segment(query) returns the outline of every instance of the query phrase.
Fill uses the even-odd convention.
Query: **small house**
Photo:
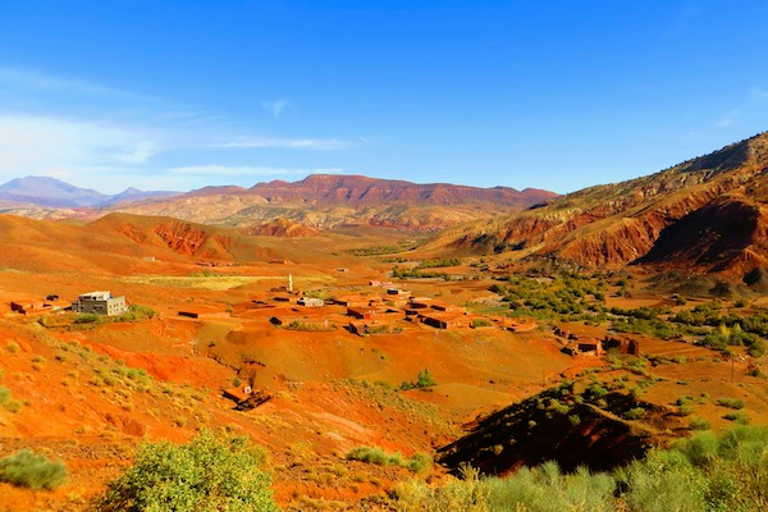
[[[78,313],[99,314],[109,316],[116,316],[127,312],[128,308],[125,297],[112,297],[109,291],[97,291],[80,295],[76,301],[72,303],[72,308],[74,312]]]
[[[450,304],[439,302],[434,302],[431,306],[433,310],[444,312],[456,311],[460,309],[457,306]]]
[[[308,307],[321,307],[325,305],[324,300],[318,298],[308,297],[302,297],[298,299],[297,304],[301,306]]]
[[[591,339],[590,340],[580,341],[578,343],[578,352],[584,355],[601,356],[604,354],[604,350],[601,340]]]
[[[347,309],[347,315],[359,319],[369,320],[373,319],[374,315],[374,310],[366,308],[359,308],[351,307]]]
[[[366,297],[358,295],[350,295],[348,296],[335,297],[332,301],[336,304],[348,307],[367,307],[370,303],[370,299]]]
[[[467,318],[463,315],[459,314],[433,313],[427,312],[423,314],[422,322],[438,329],[454,329],[468,326]]]
[[[233,400],[237,402],[242,402],[246,400],[253,394],[253,388],[249,385],[243,385],[238,387],[230,388],[222,390],[222,396],[229,399]]]
[[[609,336],[603,340],[603,346],[605,350],[616,350],[621,354],[628,354],[636,356],[640,356],[640,341],[635,340],[622,337],[620,338]]]
[[[431,299],[427,298],[413,298],[410,302],[410,307],[413,309],[427,309],[431,307],[432,303]]]

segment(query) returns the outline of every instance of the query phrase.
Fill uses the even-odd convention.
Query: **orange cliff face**
[[[452,230],[434,241],[432,246],[484,252],[523,251],[528,261],[545,260],[567,262],[589,269],[618,270],[632,264],[671,269],[685,269],[696,272],[717,272],[735,280],[762,264],[768,255],[763,217],[763,205],[768,203],[768,178],[764,172],[768,166],[768,134],[762,134],[707,155],[688,161],[653,175],[612,185],[597,186],[560,197],[542,207],[517,213],[507,217]]]

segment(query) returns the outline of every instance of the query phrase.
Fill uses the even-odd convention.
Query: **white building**
[[[80,295],[77,300],[72,305],[73,312],[84,313],[99,314],[109,316],[115,316],[127,312],[128,307],[124,296],[118,297],[112,297],[109,291],[97,291]]]

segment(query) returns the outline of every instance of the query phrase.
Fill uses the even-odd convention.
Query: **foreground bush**
[[[768,427],[745,426],[736,428],[719,436],[709,430],[689,439],[680,441],[668,450],[654,449],[643,459],[609,473],[592,474],[582,467],[572,474],[562,474],[555,463],[549,462],[532,469],[524,468],[506,479],[492,478],[478,479],[476,473],[464,471],[468,478],[435,488],[416,480],[400,485],[394,493],[396,509],[405,512],[420,510],[448,511],[541,512],[595,512],[620,510],[630,512],[747,512],[768,510]]]
[[[209,432],[205,431],[187,443],[180,445],[164,442],[144,445],[138,452],[134,466],[108,486],[108,491],[96,502],[96,509],[102,511],[149,511],[153,512],[178,511],[212,512],[217,511],[267,512],[277,510],[270,489],[271,477],[266,468],[266,453],[262,448],[250,446],[245,438],[218,438]]]
[[[441,487],[431,487],[418,480],[405,481],[397,485],[390,494],[395,500],[395,509],[399,512],[491,512],[488,503],[488,492],[483,480],[479,480],[478,471],[466,466],[462,471],[462,479],[451,482]]]
[[[0,459],[0,481],[4,481],[20,487],[26,487],[37,490],[42,489],[52,489],[65,482],[67,475],[67,470],[63,463],[49,460],[44,456],[36,454],[30,450],[24,449],[13,455]]]
[[[484,483],[488,490],[487,497],[489,509],[495,512],[532,512],[569,511],[610,512],[614,511],[613,494],[615,487],[615,481],[611,476],[604,474],[592,474],[584,468],[579,468],[575,473],[568,475],[561,474],[556,463],[548,462],[537,468],[530,469],[525,468],[504,480],[496,478],[489,479]]]

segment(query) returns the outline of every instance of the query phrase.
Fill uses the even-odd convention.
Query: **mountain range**
[[[249,187],[208,187],[183,194],[129,191],[113,196],[78,188],[50,178],[25,178],[0,186],[0,199],[43,206],[96,208],[93,218],[116,212],[176,218],[185,221],[234,227],[251,234],[290,237],[314,236],[324,229],[350,225],[379,226],[420,231],[440,231],[423,248],[429,251],[474,254],[506,253],[511,259],[529,263],[544,262],[586,269],[619,270],[631,266],[683,272],[687,275],[712,273],[768,289],[768,215],[768,131],[644,177],[613,184],[595,186],[562,196],[542,190],[499,187],[486,189],[445,184],[423,184],[345,175],[313,175],[293,183],[278,180]]]
[[[445,184],[419,184],[397,180],[386,180],[354,175],[311,175],[305,179],[291,183],[279,180],[257,184],[250,188],[233,186],[207,187],[186,193],[160,192],[146,192],[130,188],[119,194],[107,195],[94,190],[79,188],[50,177],[31,177],[16,179],[0,186],[0,206],[5,212],[36,218],[86,217],[93,218],[113,212],[172,217],[188,221],[237,227],[256,233],[289,233],[293,236],[306,236],[319,230],[352,224],[390,227],[421,231],[434,231],[465,222],[520,210],[556,197],[555,193],[533,189],[518,190],[507,187],[482,188]]]
[[[313,174],[302,180],[291,183],[279,180],[257,184],[251,188],[233,187],[207,187],[179,196],[116,206],[110,210],[136,214],[168,216],[196,222],[217,224],[256,230],[279,219],[317,229],[327,229],[351,224],[400,228],[421,231],[435,231],[458,224],[503,213],[511,213],[558,197],[556,193],[534,189],[518,190],[506,187],[482,188],[445,184],[417,184],[405,181],[377,179],[358,175],[329,175]]]
[[[8,205],[20,206],[29,205],[52,208],[66,208],[99,207],[126,202],[138,201],[149,198],[169,197],[178,193],[162,191],[145,192],[132,187],[118,194],[110,195],[104,194],[92,189],[80,188],[54,178],[41,176],[30,176],[28,177],[14,179],[0,186],[0,201]]]

